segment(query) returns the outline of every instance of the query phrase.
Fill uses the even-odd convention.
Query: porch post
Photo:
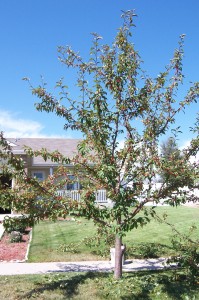
[[[13,189],[15,185],[15,178],[12,178],[11,185],[12,190]]]
[[[50,167],[50,174],[52,177],[53,173],[53,167]]]

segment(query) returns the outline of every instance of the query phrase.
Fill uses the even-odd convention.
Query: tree
[[[172,164],[173,164],[173,161],[180,160],[182,155],[177,145],[176,141],[174,137],[169,137],[164,143],[163,141],[160,148],[161,152],[161,155],[162,157],[165,161],[165,163]],[[169,175],[167,171],[161,173],[161,179],[166,181],[169,179]]]
[[[168,165],[158,152],[159,141],[162,136],[171,129],[175,121],[176,114],[184,110],[186,106],[197,101],[199,94],[199,82],[193,84],[182,102],[176,96],[179,86],[183,80],[182,65],[184,36],[180,36],[179,47],[175,51],[174,56],[169,65],[154,80],[145,74],[141,68],[141,59],[132,42],[131,32],[134,22],[135,15],[134,11],[127,11],[122,14],[123,23],[112,45],[101,45],[101,37],[94,32],[89,61],[84,61],[81,56],[69,47],[58,47],[59,59],[66,67],[77,70],[77,86],[80,92],[81,100],[69,98],[68,88],[62,79],[57,82],[57,86],[60,90],[59,98],[48,92],[45,83],[36,88],[30,84],[32,91],[40,100],[36,105],[37,110],[54,113],[65,120],[64,128],[80,132],[83,136],[78,148],[78,154],[72,159],[65,157],[60,153],[49,153],[45,148],[35,152],[30,149],[26,149],[28,154],[34,156],[40,155],[45,159],[49,158],[62,164],[55,175],[50,177],[42,184],[22,173],[18,186],[18,190],[12,192],[12,204],[17,211],[23,207],[23,211],[28,212],[33,223],[46,216],[55,219],[59,216],[65,217],[68,213],[94,220],[105,234],[110,233],[115,234],[115,270],[114,275],[118,280],[122,275],[122,238],[126,232],[145,225],[155,214],[155,207],[146,207],[145,204],[154,201],[158,203],[161,199],[167,199],[168,204],[177,205],[188,200],[195,200],[193,193],[195,179],[198,178],[198,164],[188,165],[183,163],[199,150],[198,135],[193,139],[189,148],[184,150],[184,154],[177,162],[173,161],[173,165]],[[82,201],[76,201],[56,195],[57,184],[56,177],[67,174],[66,165],[69,161],[75,165],[74,175],[80,178],[83,188],[80,192]],[[113,203],[113,207],[98,207],[95,202],[95,193],[98,188],[107,189],[107,194]],[[164,171],[169,172],[172,178],[162,184],[160,188],[156,188],[153,183],[157,175]],[[196,120],[193,130],[198,131],[199,120]],[[189,193],[183,190],[184,185],[189,187]],[[59,186],[69,179],[66,175],[64,182],[59,182]],[[16,201],[20,192],[20,201]],[[35,210],[36,204],[41,208]],[[171,180],[178,177],[178,181]],[[124,142],[122,147],[120,141]]]
[[[165,142],[162,142],[161,147],[161,153],[162,157],[166,158],[164,159],[169,159],[173,156],[178,159],[179,157],[180,159],[180,151],[177,145],[176,141],[173,137],[169,137]]]

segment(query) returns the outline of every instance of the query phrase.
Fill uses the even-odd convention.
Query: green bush
[[[3,221],[3,225],[5,229],[6,232],[11,233],[13,231],[17,231],[23,233],[25,232],[27,225],[27,220],[25,216],[21,216],[11,217],[6,216]]]
[[[155,243],[150,243],[146,244],[140,245],[140,252],[143,258],[156,258],[160,256],[158,254],[159,250],[159,245]]]
[[[13,243],[17,243],[22,241],[22,233],[18,231],[12,231],[10,235],[10,242]]]
[[[129,258],[133,257],[140,258],[156,258],[160,257],[160,253],[164,253],[165,247],[165,246],[158,243],[145,243],[147,244],[142,243],[142,244],[135,245],[134,247],[127,247],[126,254],[128,259]]]
[[[198,282],[199,274],[199,240],[193,240],[190,238],[192,233],[196,230],[196,226],[192,226],[189,232],[189,236],[181,235],[181,236],[177,234],[174,235],[172,241],[173,248],[174,248],[177,254],[168,259],[167,263],[170,264],[175,263],[178,267],[179,268],[175,270],[175,277],[177,278],[183,275],[178,272],[178,269],[181,273],[183,272],[186,278],[190,284],[194,284]]]

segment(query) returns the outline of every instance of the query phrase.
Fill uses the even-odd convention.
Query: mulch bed
[[[26,254],[27,251],[30,238],[30,236],[31,228],[28,228],[22,238],[22,242],[16,243],[11,243],[9,234],[5,233],[4,234],[0,241],[0,262],[20,261],[21,261],[25,260]]]

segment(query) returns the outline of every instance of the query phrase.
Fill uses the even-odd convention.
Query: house
[[[33,150],[40,150],[43,148],[47,149],[47,151],[52,152],[57,150],[65,156],[71,158],[77,153],[77,145],[82,140],[78,139],[50,138],[21,138],[17,139],[11,138],[7,138],[7,140],[12,149],[13,154],[22,158],[25,163],[25,167],[27,174],[31,177],[35,177],[41,181],[45,180],[49,175],[53,175],[54,171],[58,167],[58,163],[53,162],[49,159],[45,161],[41,156],[36,157],[32,157],[28,156],[24,149],[25,145],[29,147]],[[66,189],[57,191],[60,196],[67,195],[76,200],[80,200],[80,195],[78,191],[81,187],[78,180],[65,186]],[[106,203],[106,190],[99,190],[96,194],[96,201]],[[15,184],[14,179],[6,178],[2,177],[0,181],[6,181],[7,186],[13,187]],[[73,165],[68,164],[67,167],[70,171],[70,176],[74,176],[72,174]],[[1,214],[1,208],[0,211]]]
[[[41,150],[43,148],[47,149],[50,152],[57,150],[65,156],[72,158],[77,151],[77,146],[81,139],[72,139],[50,138],[30,138],[10,139],[8,138],[7,140],[12,148],[13,154],[19,156],[23,159],[25,163],[25,167],[29,176],[34,177],[42,181],[46,179],[48,176],[53,174],[58,165],[57,163],[50,160],[45,161],[42,157],[29,157],[24,150],[25,145],[26,146],[30,147],[33,151],[37,150]],[[72,165],[68,165],[67,168],[72,168]]]

